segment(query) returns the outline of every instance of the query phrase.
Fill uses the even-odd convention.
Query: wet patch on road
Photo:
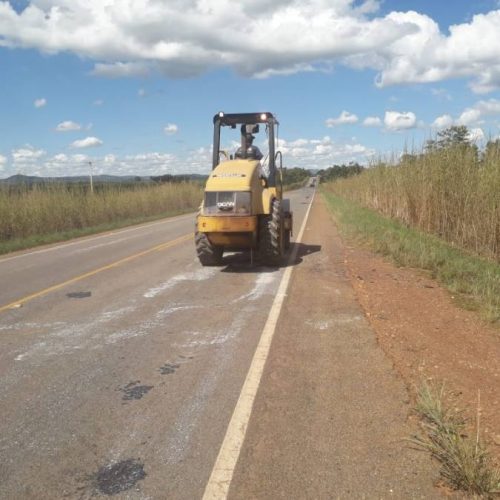
[[[147,475],[144,469],[143,463],[137,459],[129,459],[101,467],[92,478],[94,484],[94,488],[100,493],[105,495],[110,496],[132,489],[139,481],[144,479]]]
[[[154,386],[143,385],[139,385],[141,380],[137,380],[129,383],[123,387],[118,389],[123,393],[122,400],[126,401],[137,400],[141,399],[144,395],[148,393]]]
[[[170,363],[166,363],[160,367],[159,370],[161,375],[167,375],[175,373],[175,371],[181,366],[178,364]]]
[[[81,291],[77,292],[71,292],[66,294],[67,297],[70,298],[74,298],[79,299],[91,297],[92,294],[91,291]]]

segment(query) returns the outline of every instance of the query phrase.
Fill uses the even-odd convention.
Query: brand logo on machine
[[[222,202],[217,202],[217,208],[220,210],[224,211],[228,211],[233,209],[235,205],[235,202],[233,201],[226,201]]]

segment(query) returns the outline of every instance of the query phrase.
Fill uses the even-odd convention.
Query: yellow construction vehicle
[[[202,265],[221,265],[224,251],[250,250],[252,257],[254,252],[261,263],[268,265],[278,265],[289,246],[293,220],[289,199],[283,199],[282,172],[282,154],[276,149],[278,121],[270,112],[229,114],[221,112],[213,116],[214,130],[212,170],[206,184],[204,197],[196,223],[195,234],[195,242],[197,254]],[[221,149],[221,130],[224,126],[233,129],[241,128],[240,146],[233,156]],[[254,136],[265,127],[268,150],[264,156],[257,147],[252,144]]]

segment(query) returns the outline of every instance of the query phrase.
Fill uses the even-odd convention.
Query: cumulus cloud
[[[44,98],[38,98],[40,99],[36,99],[33,104],[35,108],[40,108],[46,106],[47,102],[48,101]],[[0,45],[1,47],[1,42]]]
[[[7,158],[4,156],[0,154],[0,172],[2,172],[4,170],[5,166],[7,163]]]
[[[325,123],[327,127],[332,127],[345,124],[353,124],[358,122],[358,117],[354,114],[347,111],[342,111],[338,118],[328,118]]]
[[[370,117],[366,117],[363,122],[363,125],[367,127],[378,127],[382,125],[381,119],[379,117],[375,117],[369,116]]]
[[[164,127],[164,133],[167,135],[173,135],[177,133],[178,131],[178,127],[176,124],[170,123]]]
[[[486,92],[500,88],[500,54],[497,48],[500,43],[500,9],[476,15],[466,22],[442,29],[430,16],[413,11],[378,14],[380,1],[328,0],[281,0],[271,3],[260,0],[233,2],[226,0],[190,0],[123,2],[48,0],[32,0],[26,8],[18,13],[9,2],[0,2],[0,46],[9,47],[33,48],[48,54],[70,52],[95,61],[94,75],[111,77],[143,76],[155,71],[174,77],[193,76],[214,68],[229,67],[246,76],[266,77],[308,71],[325,71],[337,63],[357,68],[370,68],[377,72],[376,84],[382,86],[405,83],[434,82],[457,77],[468,77],[475,92]]]
[[[36,148],[28,144],[21,148],[12,150],[11,154],[13,159],[15,163],[22,162],[33,162],[43,157],[46,153],[44,150]]]
[[[431,127],[437,129],[444,129],[450,127],[454,124],[454,121],[451,115],[447,114],[445,114],[436,118],[432,124]]]
[[[347,163],[351,161],[356,161],[361,163],[365,163],[375,154],[375,150],[357,142],[354,140],[350,142],[336,142],[329,136],[325,136],[319,139],[304,139],[302,138],[291,141],[279,139],[278,146],[284,156],[288,158],[287,164],[292,165],[294,161],[298,161],[297,166],[307,163],[312,168],[325,168],[335,163]]]
[[[104,142],[96,137],[90,136],[92,137],[87,137],[83,139],[74,141],[71,145],[72,148],[75,148],[82,149],[100,146],[104,143]]]
[[[72,121],[64,121],[60,123],[56,126],[56,131],[61,132],[74,131],[81,130],[81,125]]]
[[[467,138],[472,142],[477,143],[482,141],[485,139],[485,135],[482,129],[478,127],[470,129]]]
[[[457,120],[457,124],[460,125],[465,125],[467,126],[478,122],[481,115],[481,111],[479,109],[471,108],[466,108],[462,113]]]
[[[92,161],[94,174],[127,175],[151,176],[165,174],[182,174],[191,173],[208,174],[211,168],[212,154],[212,146],[202,146],[194,148],[183,154],[153,151],[130,155],[105,154],[101,156],[78,153],[60,153],[49,155],[43,150],[27,145],[11,152],[13,161],[5,165],[2,175],[7,176],[20,172],[31,175],[46,176],[50,177],[88,175],[88,162]],[[375,150],[354,139],[346,142],[335,140],[328,136],[320,138],[296,138],[291,140],[279,139],[278,146],[287,160],[286,165],[290,167],[326,168],[334,164],[346,164],[353,161],[366,164],[375,154]],[[229,150],[235,150],[239,143],[234,143]]]
[[[46,151],[42,149],[39,149],[27,143],[25,146],[15,149],[11,151],[12,162],[11,166],[12,170],[11,174],[22,172],[32,172],[32,169],[38,165],[43,160],[46,155]]]
[[[494,99],[493,98],[488,100],[481,100],[477,102],[472,106],[466,108],[462,112],[455,120],[448,114],[443,115],[435,119],[432,125],[435,128],[445,128],[454,125],[464,125],[469,127],[482,124],[488,116],[489,117],[500,116],[500,100]]]
[[[385,111],[384,123],[387,130],[394,131],[406,130],[408,129],[415,128],[417,124],[416,119],[416,115],[412,112]]]

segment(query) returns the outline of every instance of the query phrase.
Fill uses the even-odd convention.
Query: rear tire
[[[291,243],[291,232],[289,229],[284,231],[284,242],[283,246],[285,251],[288,251],[290,247]]]
[[[281,240],[282,232],[282,223],[281,208],[279,200],[274,200],[272,204],[270,215],[261,216],[259,227],[259,256],[261,261],[266,264],[274,266],[279,265],[282,257],[282,244]]]
[[[205,233],[195,231],[195,242],[196,250],[200,263],[204,266],[214,266],[222,264],[223,248],[212,244]]]

